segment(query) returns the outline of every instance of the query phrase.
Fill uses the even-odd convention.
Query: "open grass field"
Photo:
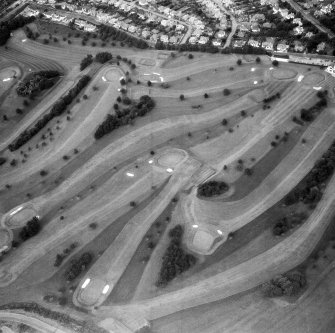
[[[321,198],[312,206],[300,201],[290,206],[283,204],[286,195],[303,184],[307,176],[335,138],[334,79],[320,68],[281,62],[275,69],[267,56],[261,56],[259,62],[252,56],[193,53],[174,53],[150,49],[138,50],[107,41],[105,46],[96,36],[82,46],[82,34],[59,26],[38,22],[30,27],[41,35],[34,41],[26,38],[22,30],[15,31],[5,47],[0,47],[0,158],[0,248],[8,245],[8,251],[1,256],[0,275],[0,305],[20,301],[32,301],[96,323],[111,332],[136,332],[145,325],[151,326],[152,332],[227,332],[250,333],[257,332],[290,333],[296,332],[331,333],[334,289],[333,276],[334,241],[327,237],[333,225],[335,179],[330,175],[320,186]],[[286,300],[266,298],[259,287],[273,277],[304,266],[310,289],[286,305]],[[24,101],[16,93],[17,82],[30,73],[42,70],[56,70],[62,73],[58,83],[29,103],[21,115],[16,110]],[[57,100],[64,97],[83,75],[90,75],[90,81],[62,113],[52,119],[17,150],[10,151],[8,147],[23,131],[31,129],[49,112]],[[272,231],[280,219],[305,212],[305,221],[279,237]],[[320,98],[319,90],[328,91],[326,107],[315,113],[313,121],[301,121],[300,110],[313,107]],[[197,195],[198,186],[209,181],[226,182],[228,189],[222,194]],[[102,65],[95,61],[81,72],[79,63],[88,53],[94,56],[100,52],[111,52],[114,58]],[[140,98],[147,94],[156,104],[150,112],[141,112]],[[97,140],[94,133],[107,117],[110,121],[102,126],[105,135]],[[34,217],[38,219],[39,230],[31,235],[33,227],[26,223]],[[117,55],[128,59],[116,62]],[[323,253],[315,260],[315,251]]]

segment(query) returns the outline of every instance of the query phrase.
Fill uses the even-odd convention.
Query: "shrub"
[[[229,89],[225,88],[223,91],[223,95],[226,96],[230,95],[230,93],[231,93]]]
[[[199,185],[197,193],[198,193],[198,195],[206,197],[210,197],[220,195],[226,192],[229,188],[229,187],[225,182],[219,181],[209,181],[205,183]]]

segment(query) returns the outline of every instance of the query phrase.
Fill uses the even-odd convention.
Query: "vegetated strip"
[[[181,274],[189,269],[196,264],[197,258],[191,254],[185,252],[182,247],[183,228],[181,225],[177,225],[177,226],[170,230],[169,233],[170,243],[163,257],[161,269],[160,269],[158,281],[156,283],[156,287],[164,287],[177,276]]]
[[[284,202],[286,206],[292,205],[300,201],[306,205],[308,205],[310,209],[314,209],[319,201],[321,200],[326,184],[326,183],[333,174],[335,169],[335,140],[327,151],[322,156],[316,163],[312,169],[305,178],[302,183],[298,185],[298,187],[294,189],[285,197]],[[273,233],[276,235],[282,235],[289,230],[302,223],[308,217],[303,214],[297,214],[290,218],[283,219],[274,226]]]
[[[115,110],[115,115],[108,114],[106,119],[100,124],[95,133],[94,136],[97,140],[110,133],[114,130],[122,126],[126,125],[130,123],[139,116],[143,116],[154,108],[155,103],[151,97],[147,95],[143,95],[145,96],[141,96],[139,102],[129,101],[131,105],[123,110]]]
[[[90,81],[91,77],[85,74],[78,82],[75,87],[70,90],[66,95],[58,100],[52,107],[50,112],[45,115],[39,120],[37,122],[31,129],[28,129],[21,133],[17,139],[12,143],[8,147],[10,151],[14,151],[18,149],[26,143],[42,129],[46,126],[49,121],[58,116],[64,113],[67,107],[88,83]]]
[[[65,327],[69,328],[75,332],[88,333],[109,333],[104,329],[95,325],[89,321],[83,321],[75,319],[64,313],[58,312],[45,308],[38,304],[33,302],[16,302],[0,306],[0,310],[3,311],[7,310],[11,311],[16,310],[23,310],[24,312],[36,314],[44,318],[53,320],[58,322]]]

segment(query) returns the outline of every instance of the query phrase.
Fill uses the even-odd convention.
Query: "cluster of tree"
[[[87,75],[84,75],[78,82],[75,87],[70,90],[66,95],[58,100],[52,107],[50,112],[45,115],[39,120],[37,122],[31,129],[28,129],[21,133],[17,139],[12,143],[8,147],[10,151],[14,151],[18,149],[26,143],[42,129],[46,126],[49,121],[58,116],[64,113],[67,107],[77,96],[83,88],[87,85],[91,78]]]
[[[115,108],[115,115],[108,115],[106,119],[99,125],[94,135],[95,139],[99,139],[115,130],[116,129],[124,125],[131,123],[135,118],[143,116],[149,112],[155,107],[155,103],[149,95],[145,95],[140,97],[140,99],[138,103],[132,101],[130,105],[126,108],[122,110]]]
[[[321,92],[323,91],[319,91],[317,94],[318,98],[319,96],[319,101],[311,107],[308,109],[301,109],[300,114],[302,120],[308,122],[313,121],[322,110],[326,107],[327,107],[327,101],[326,97],[327,95],[327,91]]]
[[[291,296],[297,295],[306,285],[307,283],[306,279],[305,274],[299,271],[292,271],[279,276],[271,280],[263,285],[263,289],[266,296],[270,297]]]
[[[95,61],[99,63],[103,64],[112,59],[113,57],[111,53],[107,52],[99,52],[101,53],[97,53],[95,57]]]
[[[77,243],[73,243],[67,248],[65,248],[62,254],[57,254],[56,257],[54,264],[55,267],[59,267],[62,263],[64,259],[70,255],[75,249],[78,245]]]
[[[140,49],[145,49],[149,47],[147,43],[147,42],[144,41],[136,38],[111,26],[101,25],[100,26],[99,31],[101,40],[105,41],[109,38],[111,38],[114,40],[121,41],[128,44],[130,46],[136,47]]]
[[[71,317],[67,314],[61,312],[57,312],[43,307],[37,303],[31,302],[11,302],[13,303],[8,303],[0,307],[1,310],[23,310],[24,312],[36,314],[37,315],[58,322],[65,327],[69,327],[69,331],[84,333],[109,333],[104,329],[94,325],[90,322],[86,320],[79,320]]]
[[[316,163],[312,169],[305,178],[301,185],[301,186],[292,191],[285,197],[284,202],[287,205],[291,205],[299,201],[301,201],[307,204],[315,204],[321,200],[324,184],[332,175],[334,173],[335,165],[335,140],[330,147]]]
[[[263,103],[269,103],[278,98],[280,98],[280,94],[279,92],[273,95],[263,99]]]
[[[93,260],[93,256],[90,252],[85,252],[77,259],[72,260],[70,266],[67,271],[66,269],[65,276],[67,281],[72,281],[77,278],[80,274],[86,270],[92,261]]]
[[[47,71],[42,71],[33,73],[29,75],[22,81],[18,85],[16,89],[18,95],[23,96],[31,96],[43,90],[51,88],[55,82],[55,78],[59,77],[60,73],[55,70],[49,70]]]
[[[92,55],[88,55],[84,58],[83,58],[80,64],[80,71],[84,70],[86,68],[91,64],[92,64],[93,60],[93,56]]]
[[[29,220],[20,232],[19,235],[22,240],[25,241],[30,238],[38,234],[41,228],[39,220],[36,216]]]
[[[157,286],[162,287],[166,286],[167,284],[177,276],[188,270],[190,268],[195,265],[196,261],[196,257],[191,254],[185,253],[182,247],[183,228],[181,225],[177,225],[177,226],[170,230],[169,233],[170,242],[168,247],[162,259],[162,265],[159,273],[159,277],[156,283]]]
[[[277,236],[280,236],[284,234],[290,230],[301,224],[305,221],[307,217],[306,214],[302,213],[296,213],[294,215],[282,218],[281,220],[274,225],[273,230],[273,234]]]
[[[35,17],[25,17],[21,15],[18,16],[10,20],[6,21],[0,23],[0,46],[5,45],[7,41],[10,37],[11,32],[17,29],[21,28],[27,24],[32,23],[35,19]]]
[[[225,182],[221,181],[209,181],[199,185],[197,192],[199,196],[210,197],[220,195],[226,192],[229,188],[229,187]]]

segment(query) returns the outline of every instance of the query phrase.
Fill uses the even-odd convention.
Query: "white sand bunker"
[[[202,230],[197,230],[194,236],[193,241],[193,245],[195,249],[201,253],[204,253],[209,251],[213,245],[215,238],[213,235],[206,231]]]
[[[106,284],[103,280],[96,278],[92,278],[89,282],[85,287],[80,289],[79,298],[80,303],[81,303],[87,306],[93,306],[98,302]]]
[[[5,250],[9,248],[12,240],[12,236],[11,232],[7,229],[1,228],[0,231],[0,250]]]
[[[312,72],[305,75],[302,81],[303,84],[310,86],[315,86],[321,83],[321,82],[325,80],[325,75],[321,73]]]
[[[15,212],[15,210],[8,215],[6,220],[5,221],[5,225],[9,228],[13,229],[22,227],[30,220],[34,217],[37,216],[37,212],[32,208],[25,207],[17,212]]]
[[[270,73],[272,73],[272,77],[279,80],[290,79],[295,78],[297,74],[297,73],[295,70],[291,69],[285,69],[280,68],[275,70],[274,70]]]
[[[184,151],[180,150],[174,150],[163,153],[157,160],[158,165],[163,166],[161,167],[173,168],[177,166],[179,164],[185,159],[186,155],[186,154]]]

